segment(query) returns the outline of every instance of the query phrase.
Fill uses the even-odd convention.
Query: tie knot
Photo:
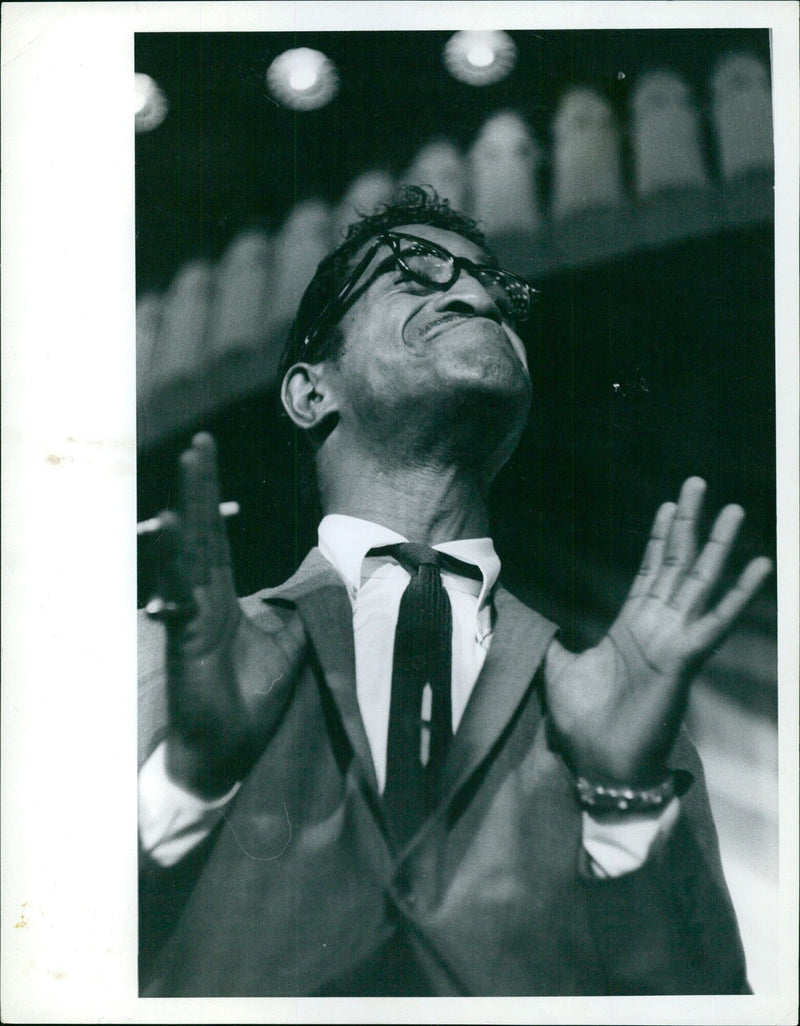
[[[392,553],[397,560],[411,575],[424,565],[432,565],[438,568],[440,564],[439,555],[435,550],[423,544],[410,542],[398,544],[392,547],[394,551]]]

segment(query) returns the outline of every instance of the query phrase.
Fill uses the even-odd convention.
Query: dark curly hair
[[[389,204],[384,204],[348,227],[344,241],[321,261],[302,298],[281,359],[278,380],[279,386],[287,370],[301,357],[300,348],[311,326],[328,301],[338,292],[355,262],[354,257],[363,244],[386,230],[405,224],[429,225],[459,234],[488,252],[486,240],[476,221],[452,209],[447,199],[440,199],[434,189],[411,185],[400,189]],[[336,358],[344,348],[344,337],[337,325],[332,325],[329,331],[322,332],[302,357],[312,362]]]

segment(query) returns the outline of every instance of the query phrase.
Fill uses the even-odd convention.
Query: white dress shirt
[[[409,540],[389,529],[362,519],[337,514],[325,516],[319,526],[319,549],[343,579],[353,610],[357,698],[381,793],[385,784],[389,712],[391,692],[393,642],[401,597],[410,578],[406,570],[389,556],[368,556],[369,549]],[[500,562],[489,537],[437,544],[432,547],[478,567],[482,578],[481,582],[442,571],[442,581],[451,602],[453,629],[451,710],[453,730],[455,734],[490,647],[493,628],[492,592],[500,571]],[[238,789],[238,784],[224,797],[207,803],[176,785],[167,777],[163,743],[142,768],[139,787],[140,833],[143,847],[160,865],[171,866],[207,836]],[[614,825],[583,815],[583,840],[590,870],[598,876],[618,876],[642,866],[655,842],[669,831],[680,807],[675,799],[661,815],[629,815]]]
[[[365,520],[341,515],[328,515],[319,525],[319,549],[344,579],[353,609],[357,696],[381,793],[385,786],[388,729],[393,661],[393,642],[402,595],[411,577],[392,557],[367,555],[370,549],[406,541],[404,537],[389,529]],[[451,696],[452,728],[455,733],[486,657],[492,634],[492,610],[490,595],[500,571],[500,562],[489,537],[439,544],[432,548],[477,566],[481,572],[482,582],[443,571],[441,577],[451,603],[453,624]]]

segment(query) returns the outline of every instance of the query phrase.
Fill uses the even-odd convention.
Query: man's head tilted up
[[[525,424],[532,394],[525,350],[515,327],[529,315],[534,291],[523,279],[499,267],[476,224],[417,186],[402,190],[395,203],[351,226],[347,239],[321,264],[300,305],[282,366],[282,401],[286,412],[313,449],[323,510],[376,520],[417,541],[433,541],[486,534],[485,497],[492,479],[515,448]]]

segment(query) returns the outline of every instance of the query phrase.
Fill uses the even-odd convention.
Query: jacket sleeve
[[[220,824],[175,865],[165,868],[154,861],[139,845],[139,945],[140,983],[146,983],[148,966],[174,928],[215,843],[222,823],[220,818]],[[138,628],[138,733],[139,737],[138,756],[140,769],[166,734],[167,720],[165,653],[165,636],[163,627],[140,613]],[[241,601],[243,611],[273,639],[275,647],[275,667],[286,671],[284,684],[275,690],[275,701],[288,705],[297,671],[303,657],[304,639],[297,614],[288,609],[279,610],[264,605],[255,595]],[[273,677],[281,676],[276,669]]]
[[[695,779],[681,799],[681,813],[665,844],[638,870],[617,878],[583,881],[591,929],[598,959],[606,974],[609,994],[750,994],[746,976],[745,960],[736,918],[722,871],[717,837],[712,818],[702,767],[696,751],[684,730],[676,743],[671,762],[674,768],[688,770]]]

